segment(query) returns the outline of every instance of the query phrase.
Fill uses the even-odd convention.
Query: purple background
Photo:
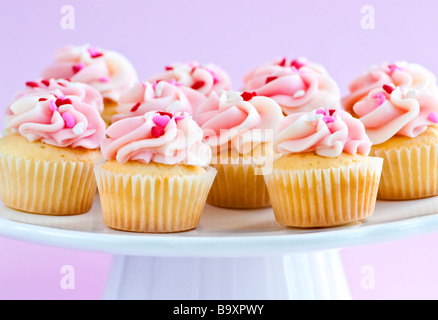
[[[436,41],[438,1],[367,0],[245,1],[241,0],[203,1],[185,0],[135,1],[131,0],[115,1],[102,0],[82,1],[17,0],[13,1],[0,0],[0,37],[2,44],[0,56],[3,65],[0,75],[0,104],[6,106],[14,93],[23,87],[25,82],[39,77],[41,70],[53,60],[54,50],[66,44],[81,44],[86,43],[121,52],[129,58],[137,69],[141,79],[161,71],[165,65],[177,61],[195,60],[201,63],[213,62],[228,71],[236,89],[240,88],[242,75],[254,66],[280,56],[303,57],[323,65],[338,82],[344,95],[351,79],[374,64],[403,60],[420,63],[438,74],[437,46]],[[0,299],[99,299],[102,290],[110,258],[104,254],[48,247],[0,238]],[[438,299],[436,270],[438,266],[437,234],[420,237],[375,245],[344,249],[341,253],[354,299]],[[74,266],[76,273],[76,290],[62,290],[59,283],[61,267],[66,264]],[[61,7],[67,3],[75,8],[75,30],[63,30],[60,25]],[[361,8],[365,5],[372,5],[375,10],[375,30],[361,29]],[[367,291],[361,287],[361,270],[364,265],[371,265],[375,271],[375,288]]]

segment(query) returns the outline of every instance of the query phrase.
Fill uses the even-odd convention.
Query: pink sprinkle
[[[170,84],[175,85],[176,83],[176,79],[171,79],[167,82]]]
[[[151,129],[151,133],[154,138],[158,138],[162,136],[165,132],[164,128],[163,128],[159,126],[153,126]]]
[[[94,48],[91,47],[86,50],[90,53],[91,58],[97,58],[103,56],[103,53],[100,52]]]
[[[376,94],[371,98],[378,100],[376,108],[377,107],[381,106],[384,102],[385,102],[386,98],[385,94],[382,92]]]
[[[434,123],[438,123],[438,114],[435,112],[430,112],[427,118],[430,121]]]
[[[326,113],[324,109],[319,109],[314,113],[319,114],[321,114],[325,115],[325,113]]]
[[[178,121],[183,119],[186,117],[182,116],[179,116],[175,117],[175,122],[179,122]]]
[[[335,121],[335,117],[331,116],[324,116],[323,119],[324,122],[327,123],[331,123]]]
[[[387,84],[384,84],[382,88],[389,94],[390,94],[395,90],[394,87],[391,86]]]
[[[86,66],[82,63],[78,63],[78,64],[73,65],[72,70],[73,68],[73,71],[75,74],[84,68]]]
[[[76,124],[75,118],[74,117],[71,113],[67,112],[63,112],[65,113],[62,113],[62,118],[64,119],[66,127],[71,128],[73,128]]]
[[[160,81],[162,80],[157,80],[152,83],[152,87],[155,91],[156,86],[159,81]]]
[[[166,126],[169,122],[171,118],[167,115],[157,115],[152,118],[154,119],[152,119],[155,124],[160,127],[165,128]]]
[[[50,110],[53,112],[57,111],[57,107],[54,100],[50,100],[49,102]]]
[[[38,83],[33,81],[28,81],[30,82],[26,82],[26,86],[33,87],[31,88],[39,87]]]
[[[103,77],[99,78],[100,83],[101,82],[105,82],[106,83],[110,82],[110,78],[108,77]]]
[[[305,65],[304,63],[300,62],[297,60],[293,60],[291,63],[291,67],[294,67],[299,70],[299,69]]]
[[[388,65],[389,70],[391,74],[396,70],[401,70],[401,68],[394,64],[389,64],[391,65]]]
[[[46,86],[49,86],[50,85],[50,81],[46,79],[42,79],[44,80],[40,80],[42,81],[40,82]]]

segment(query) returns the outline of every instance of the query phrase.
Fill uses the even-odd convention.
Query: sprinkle
[[[57,107],[59,107],[63,105],[70,104],[72,104],[72,100],[68,98],[66,98],[60,97],[56,99],[55,103]]]
[[[38,102],[39,101],[40,102],[45,101],[48,99],[44,98],[39,98]]]
[[[285,57],[280,61],[279,66],[284,67],[286,66],[286,58]]]
[[[91,58],[97,58],[103,56],[103,53],[100,52],[94,48],[91,47],[86,50],[90,53]]]
[[[174,69],[173,67],[169,66],[165,66],[165,70],[168,71],[170,71]]]
[[[78,122],[72,129],[72,130],[76,135],[80,135],[84,133],[85,129],[85,124],[82,122]]]
[[[334,116],[332,115],[338,110],[334,109],[329,109],[328,112],[330,116]]]
[[[31,88],[39,87],[38,83],[37,82],[29,81],[30,82],[26,82],[26,86],[33,87]]]
[[[269,76],[271,77],[267,77],[265,83],[266,84],[277,79],[279,77],[273,76]]]
[[[158,138],[162,136],[165,132],[164,128],[163,128],[159,126],[153,126],[151,129],[151,133],[154,138]]]
[[[71,128],[73,128],[76,124],[75,118],[74,117],[71,113],[67,112],[63,112],[65,113],[62,113],[62,118],[64,119],[66,127]]]
[[[395,88],[393,86],[386,84],[381,87],[389,94],[391,94],[393,92]]]
[[[389,66],[388,64],[389,72],[392,74],[395,70],[399,69],[397,70],[401,70],[402,69],[395,64],[390,64]]]
[[[110,82],[110,78],[108,77],[103,77],[99,78],[100,83],[101,82],[105,82],[106,83]]]
[[[79,63],[72,66],[73,71],[75,74],[84,68],[86,66],[82,63]]]
[[[176,79],[171,79],[167,82],[170,84],[175,85],[176,83]]]
[[[138,103],[133,106],[130,111],[130,112],[134,112],[137,111],[141,104],[139,101]]]
[[[196,82],[190,87],[195,90],[199,89],[205,85],[205,81],[204,81],[201,80]]]
[[[325,113],[324,109],[321,108],[321,109],[316,110],[316,114],[320,114],[325,115]]]
[[[244,101],[248,101],[252,99],[253,97],[257,95],[256,92],[244,92],[241,94],[241,98],[242,97]]]
[[[295,92],[293,96],[293,98],[300,98],[304,96],[305,95],[305,91],[304,90],[300,90],[296,92]]]
[[[67,86],[63,83],[58,81],[57,84],[63,87]]]
[[[220,79],[219,78],[214,71],[207,68],[204,68],[212,75],[213,79],[213,84],[216,84],[220,82]]]
[[[157,111],[157,113],[163,116],[166,115],[170,117],[171,119],[173,116],[171,113],[163,111]]]
[[[386,99],[385,93],[381,92],[378,93],[372,96],[372,98],[378,100],[377,106],[375,107],[378,107],[384,103]]]
[[[430,121],[434,123],[438,123],[438,114],[435,112],[430,112],[427,118]]]
[[[57,107],[54,100],[50,100],[49,102],[50,110],[53,112],[57,111],[58,108]]]
[[[46,86],[49,86],[50,85],[50,81],[48,79],[44,79],[40,81],[42,82],[40,83],[42,83]]]
[[[305,66],[305,64],[301,62],[300,62],[297,60],[293,60],[291,63],[291,67],[294,67],[299,70],[301,67]]]
[[[175,117],[175,122],[179,122],[178,121],[183,119],[186,117],[182,116],[179,116]]]
[[[155,124],[160,127],[165,128],[166,126],[169,122],[171,118],[167,115],[157,115],[152,118],[154,119],[152,119]]]
[[[331,123],[335,121],[335,117],[331,116],[324,116],[323,119],[324,122],[327,123]]]

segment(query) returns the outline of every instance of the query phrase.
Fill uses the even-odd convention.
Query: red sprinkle
[[[39,87],[38,83],[33,81],[28,81],[30,82],[26,82],[26,86],[33,87],[31,88]]]
[[[63,87],[66,87],[66,85],[60,82],[57,82],[57,84]]]
[[[172,113],[167,112],[163,111],[158,111],[156,112],[162,116],[166,115],[170,117],[171,118],[173,117]]]
[[[50,85],[50,81],[46,79],[42,79],[44,80],[41,80],[41,84],[42,82],[45,86],[49,86]]]
[[[85,67],[85,65],[81,63],[79,63],[72,66],[73,71],[75,74]]]
[[[265,83],[266,84],[272,81],[277,79],[279,77],[273,76],[269,76],[271,77],[267,77]]]
[[[332,115],[338,110],[334,109],[329,109],[328,111],[330,116],[334,116]]]
[[[154,138],[158,138],[162,136],[165,132],[164,128],[163,128],[159,126],[153,126],[151,129],[151,133]]]
[[[248,101],[252,99],[253,97],[257,95],[256,92],[244,92],[241,94],[241,98],[242,97],[244,101]]]
[[[291,67],[294,67],[299,70],[299,69],[305,65],[305,64],[300,62],[297,60],[293,60],[291,63]]]
[[[203,80],[199,81],[198,81],[194,83],[191,87],[192,89],[196,90],[204,86],[205,85],[205,81],[201,81]]]
[[[280,61],[279,66],[285,67],[286,65],[286,58],[284,58]]]
[[[63,105],[70,104],[72,104],[72,100],[68,98],[66,98],[60,97],[56,99],[55,103],[57,107],[59,107]]]
[[[169,66],[165,66],[165,70],[168,71],[174,70],[173,69],[173,67]]]
[[[39,100],[39,102],[48,100],[45,98],[39,98],[38,102]]]
[[[137,111],[141,104],[140,102],[138,103],[132,107],[130,111],[133,112]]]
[[[395,89],[391,86],[386,84],[381,87],[389,94],[391,94],[394,90]]]

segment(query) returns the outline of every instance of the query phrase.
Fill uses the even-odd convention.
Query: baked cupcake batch
[[[0,198],[6,206],[29,213],[49,215],[66,215],[85,214],[90,210],[97,193],[101,204],[103,222],[110,228],[124,231],[162,233],[187,231],[197,227],[206,204],[229,209],[253,209],[271,207],[277,223],[287,227],[308,228],[337,226],[364,220],[373,214],[377,200],[410,200],[438,195],[438,89],[434,74],[419,64],[403,62],[374,66],[351,81],[348,94],[342,97],[338,85],[322,65],[302,59],[280,58],[254,68],[243,75],[243,90],[235,91],[228,73],[215,64],[175,63],[164,66],[162,72],[142,80],[129,60],[120,53],[87,45],[63,47],[56,52],[53,63],[42,70],[40,79],[26,82],[5,109],[5,132],[0,141]]]

